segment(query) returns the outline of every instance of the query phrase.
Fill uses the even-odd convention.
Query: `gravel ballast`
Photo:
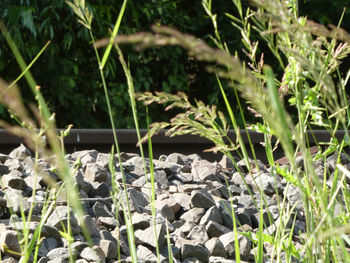
[[[253,172],[249,173],[243,160],[238,161],[239,173],[229,159],[225,157],[218,163],[212,163],[201,158],[198,154],[186,155],[175,153],[153,160],[155,189],[156,231],[151,213],[152,209],[149,198],[151,184],[150,161],[146,159],[147,174],[144,176],[143,159],[137,154],[121,153],[133,225],[139,262],[158,262],[155,245],[159,244],[160,262],[168,262],[169,254],[167,246],[167,229],[170,234],[173,262],[235,262],[235,242],[237,237],[239,245],[239,252],[242,262],[254,262],[257,253],[256,244],[243,233],[250,233],[254,240],[260,223],[263,219],[265,233],[273,236],[280,224],[291,227],[295,217],[292,242],[297,249],[301,247],[301,237],[305,231],[305,215],[303,210],[302,195],[296,187],[287,183],[282,177],[260,162],[251,164]],[[85,216],[79,220],[67,203],[63,194],[57,198],[57,204],[43,226],[41,233],[41,243],[38,254],[39,263],[69,262],[70,252],[78,262],[118,262],[118,248],[123,262],[131,262],[127,233],[121,206],[117,207],[110,196],[112,188],[112,176],[108,168],[109,154],[100,153],[95,150],[85,150],[66,155],[66,160],[72,165],[80,159],[80,165],[73,175],[75,183],[80,192]],[[1,154],[0,165],[1,188],[0,193],[0,242],[2,262],[18,262],[20,258],[20,242],[17,235],[24,227],[29,229],[31,238],[40,221],[48,187],[47,178],[55,179],[60,186],[62,183],[51,165],[43,159],[38,160],[39,173],[34,177],[35,162],[31,152],[22,144],[8,155]],[[318,163],[317,172],[321,179],[327,173],[327,186],[333,184],[333,174],[337,153],[328,157],[325,165]],[[286,206],[295,207],[290,218],[280,218],[279,206],[286,197]],[[93,240],[93,246],[89,247],[80,228],[84,222]],[[30,224],[23,226],[21,218],[21,209],[27,216],[32,205],[34,205]],[[270,244],[264,242],[264,252],[265,262],[273,262]],[[115,163],[117,185],[122,186],[122,174],[118,162]],[[74,239],[68,242],[61,234],[69,225]],[[125,207],[126,201],[125,191],[121,188],[116,200]],[[239,235],[234,235],[231,205],[233,205]],[[263,218],[260,217],[260,192],[264,192]],[[344,153],[341,159],[344,166],[349,167],[349,159]],[[117,210],[121,211],[119,217],[115,216]],[[297,160],[302,170],[302,160]]]

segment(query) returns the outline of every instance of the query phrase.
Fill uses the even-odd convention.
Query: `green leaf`
[[[101,68],[103,69],[109,56],[110,52],[114,42],[114,40],[118,32],[122,18],[124,14],[126,8],[127,0],[124,0],[123,4],[120,11],[116,22],[111,36],[110,41],[106,49],[101,62]]]
[[[36,28],[34,24],[32,13],[32,10],[30,9],[28,9],[21,12],[21,18],[23,26],[25,26],[36,38],[37,33]]]

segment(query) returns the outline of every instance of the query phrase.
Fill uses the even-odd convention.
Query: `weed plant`
[[[287,187],[297,187],[302,194],[302,202],[306,218],[306,233],[298,237],[303,247],[296,247],[292,239],[296,220],[295,206],[288,205],[284,196],[278,203],[281,221],[277,225],[270,216],[270,224],[276,224],[277,230],[273,235],[265,230],[261,219],[257,233],[239,233],[248,236],[256,247],[256,262],[264,262],[263,244],[268,243],[272,246],[269,256],[279,262],[291,262],[295,259],[304,262],[350,262],[348,246],[350,196],[346,180],[350,177],[350,173],[340,162],[340,156],[349,143],[349,107],[346,89],[350,76],[350,69],[344,77],[339,73],[339,64],[350,52],[349,35],[340,28],[342,16],[337,26],[327,28],[298,16],[297,0],[272,0],[254,1],[252,6],[244,9],[240,0],[232,0],[239,16],[224,14],[230,19],[234,28],[239,29],[244,47],[245,59],[239,58],[236,52],[231,53],[227,44],[220,37],[216,15],[212,12],[212,0],[202,0],[203,8],[213,24],[213,41],[217,48],[209,47],[204,41],[164,26],[152,26],[153,32],[143,32],[128,36],[116,36],[127,4],[126,0],[122,4],[119,15],[110,38],[95,41],[92,29],[93,16],[83,0],[75,0],[67,3],[78,17],[78,21],[89,31],[103,86],[122,178],[122,186],[115,181],[114,147],[111,154],[110,169],[112,176],[112,190],[110,194],[116,207],[116,220],[121,210],[125,221],[132,262],[138,262],[137,257],[128,194],[109,96],[104,74],[104,67],[112,49],[116,49],[127,80],[129,96],[142,157],[144,161],[144,173],[147,179],[145,156],[142,146],[142,141],[148,141],[151,177],[149,199],[151,203],[154,227],[156,232],[155,191],[153,169],[151,136],[161,129],[168,128],[168,135],[196,134],[210,140],[216,145],[208,151],[221,152],[230,157],[237,169],[239,168],[232,153],[236,152],[250,168],[259,167],[252,144],[248,145],[253,153],[252,160],[241,137],[232,107],[222,83],[226,82],[231,86],[244,119],[242,106],[238,94],[248,103],[252,112],[261,118],[261,122],[251,125],[245,124],[245,128],[264,133],[266,154],[271,168],[271,176],[283,176],[288,183]],[[38,158],[44,156],[49,159],[63,183],[51,182],[39,225],[33,236],[29,238],[29,225],[35,202],[27,215],[22,211],[23,230],[19,235],[23,240],[22,245],[21,262],[37,261],[38,248],[40,244],[41,228],[56,206],[56,199],[59,194],[65,194],[69,205],[82,223],[84,214],[73,179],[74,174],[79,167],[79,159],[71,168],[64,159],[63,137],[69,133],[69,129],[58,136],[55,127],[54,115],[49,112],[38,86],[29,71],[42,52],[27,66],[5,27],[0,22],[0,28],[23,72],[12,85],[0,81],[1,102],[18,122],[19,126],[12,126],[0,120],[1,126],[24,138],[35,153],[35,172],[39,173]],[[230,120],[226,120],[223,113],[214,106],[209,106],[200,101],[191,104],[185,93],[169,94],[164,92],[135,94],[130,70],[118,45],[136,43],[136,48],[143,49],[156,46],[177,45],[187,50],[194,59],[208,63],[208,71],[216,75],[218,85]],[[141,139],[136,108],[136,98],[147,105],[153,103],[166,104],[166,110],[178,108],[183,111],[168,122],[153,123],[147,136]],[[334,175],[333,184],[329,187],[326,183],[326,174],[320,179],[316,173],[314,163],[318,160],[325,162],[328,155],[335,152],[339,153]],[[320,128],[328,130],[331,136],[329,143],[320,146],[316,156],[311,156],[306,130]],[[271,54],[280,66],[283,75],[277,76],[264,61],[264,54],[259,51],[260,42],[251,40],[251,30],[258,32],[261,40],[269,47]],[[24,75],[37,101],[37,106],[30,105],[30,114],[22,102],[16,83]],[[282,168],[274,162],[272,136],[277,138],[289,162],[289,166]],[[254,200],[262,219],[266,206],[264,193],[259,188],[261,200]],[[298,169],[295,159],[298,151],[304,156],[304,171]],[[234,234],[239,234],[233,205],[226,208],[232,213]],[[61,234],[70,243],[73,239],[69,224]],[[335,133],[339,128],[346,131],[345,137],[339,142],[335,137]],[[231,124],[236,133],[238,140],[232,141],[227,135]],[[298,118],[294,122],[286,109],[291,107],[295,108]],[[236,238],[235,261],[240,262],[238,238]],[[340,204],[344,209],[335,215],[334,210]],[[172,252],[167,228],[169,256]],[[91,240],[87,230],[83,229],[86,239]],[[106,47],[102,57],[99,52],[100,47]],[[74,262],[75,258],[72,253],[69,261]],[[245,174],[239,171],[244,181]],[[284,251],[287,258],[281,259]],[[287,225],[292,220],[292,226]],[[159,262],[159,247],[157,253]]]

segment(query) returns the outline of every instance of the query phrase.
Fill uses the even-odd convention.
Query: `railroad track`
[[[186,154],[198,153],[204,158],[211,161],[220,160],[223,155],[203,152],[203,150],[210,148],[214,145],[206,139],[192,135],[185,135],[173,137],[165,136],[166,130],[162,130],[156,135],[152,137],[153,152],[155,159],[164,153],[166,155],[175,152]],[[78,150],[95,149],[101,152],[109,152],[114,141],[111,129],[72,129],[69,134],[65,139],[65,148],[67,152],[73,152]],[[117,129],[117,135],[121,151],[135,153],[140,152],[136,146],[137,140],[136,130],[127,129]],[[8,153],[24,141],[23,140],[7,132],[6,130],[0,129],[0,153]],[[252,143],[254,147],[257,158],[266,163],[265,149],[262,145],[264,138],[263,134],[252,131],[248,131]],[[331,136],[328,131],[318,130],[306,132],[311,146],[313,146],[318,142],[329,142]],[[282,149],[278,148],[274,153],[275,159],[283,158],[283,153]],[[249,151],[247,131],[241,131],[243,141],[247,144],[247,148]],[[339,141],[344,137],[345,131],[337,131],[335,136]],[[228,134],[232,141],[236,141],[236,136],[233,130],[230,130]],[[141,136],[146,134],[147,130],[141,130]]]

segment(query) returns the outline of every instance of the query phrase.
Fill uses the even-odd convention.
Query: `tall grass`
[[[201,40],[168,27],[154,25],[152,33],[140,33],[129,36],[118,36],[114,42],[119,44],[128,43],[136,44],[136,49],[143,49],[155,46],[177,45],[187,49],[190,55],[200,61],[208,62],[208,70],[218,75],[218,85],[221,91],[232,123],[237,134],[238,142],[226,141],[228,125],[222,114],[213,107],[206,106],[201,101],[191,105],[186,95],[181,93],[175,95],[162,92],[138,94],[138,98],[147,104],[156,103],[168,105],[166,110],[176,107],[184,110],[169,122],[153,123],[152,134],[163,128],[170,127],[168,134],[172,136],[190,133],[206,137],[215,143],[215,147],[209,150],[216,152],[220,151],[229,156],[232,150],[239,150],[247,160],[245,149],[241,142],[231,107],[222,88],[221,81],[225,80],[250,104],[254,111],[264,120],[253,127],[265,132],[267,157],[273,169],[302,193],[306,219],[306,233],[303,247],[300,251],[292,247],[291,232],[283,222],[274,236],[269,237],[260,233],[258,242],[259,252],[263,241],[272,243],[279,261],[282,250],[288,253],[288,261],[293,256],[305,259],[307,263],[319,260],[326,261],[344,262],[348,260],[346,230],[349,225],[344,219],[349,217],[348,209],[338,216],[333,214],[335,206],[339,201],[337,198],[341,192],[344,198],[346,210],[349,206],[349,192],[344,181],[347,173],[343,166],[337,165],[334,175],[333,183],[330,187],[326,187],[326,177],[318,178],[313,163],[320,158],[325,159],[331,153],[337,151],[339,155],[338,162],[344,147],[349,145],[349,104],[345,89],[349,79],[350,70],[343,78],[339,71],[339,64],[350,52],[348,35],[340,27],[342,16],[337,26],[326,28],[303,17],[299,17],[297,1],[255,1],[253,7],[243,10],[241,1],[233,1],[240,17],[227,14],[235,28],[240,30],[248,59],[248,63],[241,62],[237,55],[232,56],[229,52],[227,46],[220,38],[216,16],[211,10],[212,1],[203,1],[204,9],[213,22],[214,30],[213,40],[219,49],[211,48]],[[327,129],[331,135],[331,141],[313,158],[308,150],[309,145],[306,130],[316,128]],[[255,30],[270,49],[271,54],[275,57],[284,73],[282,77],[277,77],[269,66],[264,63],[264,54],[259,54],[259,42],[250,41],[250,30]],[[274,164],[270,136],[276,136],[289,161],[290,168],[285,170]],[[294,215],[294,207],[280,207],[285,223]],[[294,159],[298,150],[304,157],[304,170],[300,172]],[[339,126],[347,132],[343,141],[338,141],[334,136]],[[298,117],[294,123],[285,107],[295,107]],[[100,40],[96,46],[105,46],[105,40]],[[259,254],[259,262],[263,258]],[[288,100],[286,106],[284,97]]]
[[[350,110],[346,90],[350,76],[350,69],[344,77],[340,74],[339,65],[350,52],[349,37],[340,27],[342,16],[337,26],[326,28],[303,17],[299,17],[297,1],[272,0],[254,1],[252,6],[244,8],[240,0],[232,1],[239,15],[225,14],[234,28],[239,30],[244,48],[245,59],[241,59],[236,51],[231,51],[220,35],[219,25],[213,12],[211,0],[202,0],[204,10],[212,22],[214,32],[212,39],[217,48],[209,47],[204,41],[165,26],[154,26],[151,32],[125,36],[118,36],[119,27],[127,5],[127,0],[123,1],[118,18],[109,38],[95,41],[92,25],[93,16],[83,0],[75,0],[67,3],[77,16],[79,21],[89,32],[103,86],[122,178],[122,186],[115,179],[114,148],[111,153],[110,168],[112,175],[112,195],[118,220],[120,207],[124,217],[132,262],[138,262],[128,194],[108,89],[104,69],[112,48],[116,48],[128,85],[128,90],[146,178],[148,173],[142,141],[148,140],[151,181],[149,195],[152,211],[154,230],[157,237],[156,220],[154,174],[151,135],[163,128],[169,128],[168,135],[196,134],[210,140],[216,145],[209,151],[220,152],[230,157],[245,182],[244,175],[233,157],[233,151],[244,160],[252,173],[253,166],[259,167],[251,141],[249,145],[253,153],[252,161],[240,134],[228,93],[232,91],[237,100],[245,128],[258,130],[264,133],[266,153],[271,169],[271,176],[282,176],[288,183],[287,187],[297,187],[302,194],[306,221],[306,234],[299,236],[303,246],[297,249],[292,239],[297,217],[296,207],[287,204],[286,195],[282,200],[278,199],[281,222],[277,225],[269,215],[270,224],[276,225],[275,235],[264,231],[263,209],[267,208],[264,194],[259,187],[260,201],[254,200],[260,214],[260,223],[257,233],[243,233],[238,230],[233,204],[226,209],[232,213],[234,231],[236,238],[236,261],[240,262],[238,234],[247,235],[257,248],[256,262],[264,262],[264,243],[270,243],[273,248],[270,256],[280,263],[284,252],[288,263],[294,257],[305,262],[349,262],[348,246],[350,196],[346,180],[350,175],[349,171],[340,163],[340,155],[349,144]],[[0,21],[0,29],[17,60],[23,73],[10,85],[0,81],[1,100],[18,122],[20,126],[13,126],[0,120],[0,125],[25,139],[35,152],[36,174],[38,155],[55,156],[51,163],[64,183],[60,189],[54,181],[50,186],[54,190],[47,196],[39,226],[30,240],[28,229],[32,212],[27,215],[21,214],[25,228],[21,234],[24,238],[21,262],[28,262],[32,253],[36,263],[41,229],[55,207],[55,201],[60,191],[66,190],[68,202],[81,222],[84,214],[79,201],[79,196],[72,177],[78,166],[69,167],[64,158],[63,138],[69,131],[57,136],[54,115],[50,113],[38,86],[29,70],[49,43],[45,46],[35,59],[27,66],[5,26]],[[168,45],[177,45],[187,50],[193,58],[208,63],[208,71],[216,75],[217,83],[229,117],[230,124],[215,106],[209,106],[200,101],[191,104],[185,93],[169,94],[164,92],[135,94],[131,73],[127,63],[118,45],[134,43],[138,49]],[[140,136],[136,106],[136,97],[146,104],[155,103],[167,105],[166,109],[178,108],[184,111],[168,122],[153,123],[148,134],[143,140]],[[332,140],[321,148],[315,157],[311,157],[306,129],[327,128]],[[326,170],[322,179],[316,172],[314,164],[319,158],[325,162],[328,155],[337,151],[339,153],[332,184],[329,188],[326,183]],[[39,105],[30,107],[31,114],[23,104],[15,83],[24,75]],[[275,164],[273,154],[272,136],[276,137],[289,161],[289,167],[285,168]],[[265,42],[284,75],[276,76],[271,67],[265,64],[264,54],[260,52],[260,41]],[[246,123],[240,98],[249,103],[251,111],[262,119],[253,125]],[[298,151],[304,156],[304,170],[298,169],[295,159]],[[346,137],[339,142],[334,135],[339,128],[346,130]],[[236,133],[237,141],[232,141],[227,135],[231,124]],[[298,119],[293,122],[287,107],[295,107]],[[68,241],[73,238],[69,226],[62,234]],[[339,204],[346,209],[334,216],[335,206]],[[260,35],[259,41],[252,41],[252,30]],[[167,227],[169,256],[172,254],[169,233]],[[83,228],[86,239],[92,244],[87,229]],[[233,90],[226,91],[223,87],[225,81]],[[120,194],[125,196],[125,203],[119,201]],[[97,48],[106,47],[102,56]],[[160,262],[160,253],[157,245],[157,257]],[[30,114],[36,116],[37,120],[31,119]],[[293,223],[291,229],[288,224],[291,219]],[[43,141],[44,136],[51,149]]]
[[[34,172],[36,177],[39,171],[37,162],[39,154],[46,157],[55,156],[55,158],[50,158],[51,165],[56,168],[58,176],[65,182],[67,197],[68,201],[74,209],[77,218],[82,221],[84,213],[79,200],[79,196],[72,177],[70,168],[64,157],[65,153],[61,146],[59,136],[56,135],[55,119],[55,115],[50,113],[38,86],[30,72],[29,69],[37,59],[37,55],[28,67],[2,22],[0,20],[0,28],[19,65],[23,73],[16,79],[16,83],[23,75],[25,77],[38,105],[30,105],[30,114],[22,101],[19,90],[14,83],[9,85],[2,80],[0,84],[1,100],[2,104],[7,107],[13,118],[18,122],[18,126],[11,125],[1,120],[0,125],[16,135],[24,138],[27,143],[35,152],[35,167]],[[55,201],[48,205],[52,199],[57,194],[59,185],[55,182],[51,182],[52,192],[53,195],[48,196],[47,204],[44,205],[43,214],[39,223],[38,227],[35,231],[32,238],[29,241],[29,225],[31,221],[32,212],[37,203],[33,202],[27,216],[22,212],[23,232],[21,233],[23,238],[22,247],[22,252],[20,262],[28,262],[31,255],[35,255],[34,259],[36,262],[37,250],[36,246],[40,243],[40,235],[42,227],[55,206]],[[82,223],[82,229],[87,241],[91,243],[91,239],[84,223]],[[29,115],[32,114],[38,119],[35,122]],[[47,46],[47,43],[39,54],[39,56]],[[35,194],[35,187],[33,193],[33,198]]]

